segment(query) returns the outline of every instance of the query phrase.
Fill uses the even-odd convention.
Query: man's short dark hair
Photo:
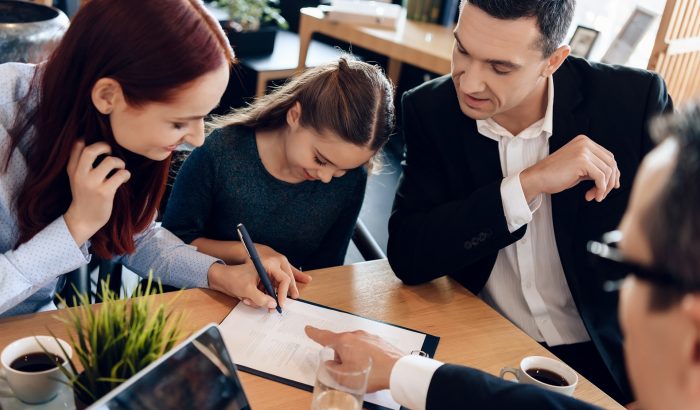
[[[658,118],[652,125],[652,133],[658,141],[668,138],[674,138],[678,144],[678,152],[674,167],[666,183],[650,208],[644,211],[642,225],[649,242],[655,267],[662,269],[688,285],[683,289],[675,289],[654,286],[651,296],[651,310],[663,310],[673,306],[682,299],[684,294],[700,291],[700,100],[687,105],[676,114]]]
[[[470,4],[480,9],[495,18],[506,20],[515,20],[521,18],[536,17],[541,34],[541,38],[538,45],[545,57],[550,56],[563,42],[573,18],[576,0],[461,0],[460,11],[465,4]]]

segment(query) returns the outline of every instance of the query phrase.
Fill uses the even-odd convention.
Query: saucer
[[[73,391],[68,385],[62,385],[56,397],[48,402],[34,405],[25,403],[13,397],[8,397],[0,396],[0,410],[72,410],[76,408],[74,402]],[[9,388],[4,380],[0,378],[0,385],[4,388],[1,390],[8,390]]]

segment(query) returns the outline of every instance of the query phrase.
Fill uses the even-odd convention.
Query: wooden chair
[[[647,68],[662,75],[667,84],[669,92],[676,104],[681,104],[686,101],[700,95],[700,0],[668,0],[666,4],[649,63]]]

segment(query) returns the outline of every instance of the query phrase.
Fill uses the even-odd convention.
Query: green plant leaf
[[[103,302],[98,306],[91,306],[89,295],[80,293],[75,299],[79,302],[75,308],[65,310],[58,319],[69,328],[69,339],[74,351],[74,356],[79,362],[84,371],[80,374],[77,373],[77,367],[71,358],[69,363],[72,373],[62,367],[73,389],[79,390],[94,400],[102,396],[170,350],[179,339],[183,312],[174,313],[174,302],[180,297],[179,293],[171,300],[164,303],[155,301],[156,295],[162,293],[162,284],[160,280],[154,281],[151,271],[145,287],[139,285],[132,296],[137,298],[126,301],[120,298],[118,293],[110,290],[108,284],[109,278],[99,284]]]

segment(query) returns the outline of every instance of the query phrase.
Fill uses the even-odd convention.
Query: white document
[[[420,333],[303,302],[288,299],[282,315],[276,312],[268,313],[267,309],[256,309],[240,303],[235,307],[219,326],[226,346],[235,363],[255,370],[308,385],[313,387],[318,363],[318,355],[322,347],[306,336],[303,328],[308,325],[337,332],[364,330],[382,337],[408,354],[413,351],[421,351],[426,335]],[[393,400],[388,389],[364,396],[365,401],[392,409],[399,409],[400,405]]]

